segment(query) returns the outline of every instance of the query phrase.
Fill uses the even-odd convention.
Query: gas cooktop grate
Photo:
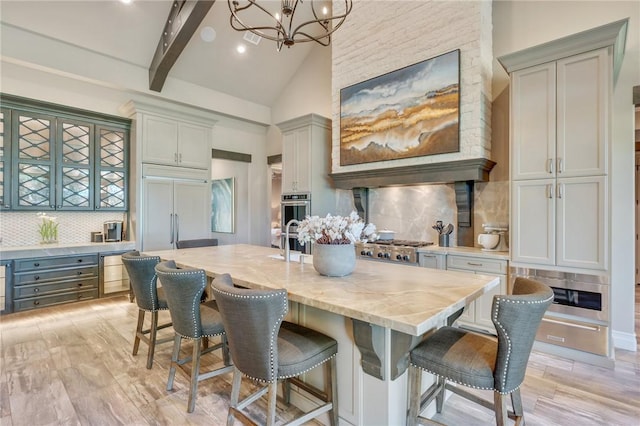
[[[378,240],[371,243],[374,244],[392,246],[418,247],[429,246],[435,244],[432,242],[419,241],[403,240],[399,240]]]

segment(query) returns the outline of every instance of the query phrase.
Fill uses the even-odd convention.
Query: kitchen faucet
[[[290,262],[290,251],[289,238],[289,234],[290,226],[295,223],[297,226],[300,222],[296,219],[292,219],[286,224],[285,229],[285,242],[284,255],[284,259],[286,262]]]

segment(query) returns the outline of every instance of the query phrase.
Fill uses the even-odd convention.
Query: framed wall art
[[[455,152],[459,151],[460,77],[460,51],[456,50],[341,89],[340,94],[340,166]]]
[[[235,199],[235,178],[220,179],[212,180],[211,187],[211,232],[234,233]]]

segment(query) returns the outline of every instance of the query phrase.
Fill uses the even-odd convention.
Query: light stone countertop
[[[429,246],[418,248],[416,252],[421,253],[439,254],[448,255],[466,255],[491,259],[504,260],[509,260],[509,252],[505,251],[504,252],[498,251],[489,251],[474,247],[464,247],[460,246],[452,247],[442,247],[434,245],[435,246]]]
[[[287,262],[271,257],[280,253],[279,249],[249,245],[224,245],[213,247],[160,251],[147,251],[143,253],[160,256],[164,260],[174,259],[179,266],[201,268],[211,277],[229,272],[235,284],[249,288],[270,289],[287,288],[290,301],[296,302],[412,335],[418,336],[441,325],[447,317],[499,284],[499,278],[468,273],[438,270],[398,264],[357,260],[354,272],[346,277],[328,277],[319,275],[310,263]]]
[[[0,246],[0,260],[8,260],[52,256],[59,256],[79,254],[99,253],[106,252],[131,250],[135,249],[135,241],[121,241],[123,242],[83,243],[57,244],[46,244],[27,246],[8,246],[4,247]]]

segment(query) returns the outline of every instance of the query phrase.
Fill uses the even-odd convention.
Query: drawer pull
[[[40,265],[40,263],[34,263],[34,267],[39,267]]]
[[[83,285],[83,283],[78,283],[78,287],[82,287]]]
[[[76,260],[79,262],[82,262],[84,260],[80,258],[81,259]]]
[[[34,301],[34,303],[33,301],[34,305],[39,305],[40,303],[40,301]]]
[[[82,275],[82,273],[83,272],[79,271],[78,270],[77,275]]]
[[[558,320],[554,320],[549,318],[543,318],[542,321],[545,322],[562,325],[575,328],[591,331],[595,332],[599,332],[600,331],[600,327],[596,325],[591,326],[589,325],[579,324],[568,322]]]
[[[565,342],[565,338],[551,335],[548,335],[546,336],[547,340],[551,340],[552,341],[564,343]]]
[[[468,265],[473,266],[478,266],[480,267],[484,265],[482,263],[468,262],[467,263]]]
[[[39,288],[34,288],[34,293],[37,293],[41,290]]]
[[[34,280],[39,280],[40,278],[37,274],[35,277],[34,275]]]

